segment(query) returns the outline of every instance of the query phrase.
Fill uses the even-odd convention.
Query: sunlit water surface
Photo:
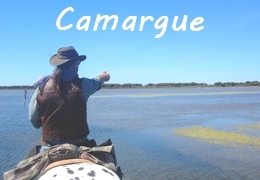
[[[115,147],[118,163],[125,175],[125,180],[189,179],[260,179],[260,88],[200,88],[196,89],[151,89],[101,90],[89,98],[88,107],[88,121],[91,132],[89,137],[95,139],[99,144],[111,137]],[[0,129],[1,145],[0,170],[1,174],[6,171],[15,167],[18,162],[25,156],[33,145],[40,139],[41,129],[34,129],[28,120],[28,104],[33,91],[29,89],[25,105],[24,101],[23,90],[0,90]]]

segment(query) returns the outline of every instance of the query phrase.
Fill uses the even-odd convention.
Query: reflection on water
[[[119,165],[125,174],[125,180],[131,180],[140,179],[145,180],[164,179],[168,180],[179,179],[260,179],[260,155],[259,133],[260,113],[260,88],[199,88],[195,89],[146,89],[102,90],[93,95],[88,101],[88,122],[90,126],[90,138],[95,138],[100,144],[110,137],[114,143]],[[0,91],[0,131],[1,145],[0,169],[1,173],[14,167],[27,153],[40,137],[41,129],[35,129],[28,121],[28,101],[23,105],[24,100],[23,91]],[[28,91],[28,100],[34,91]]]

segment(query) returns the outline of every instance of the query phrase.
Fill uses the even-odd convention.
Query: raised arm
[[[106,82],[109,81],[110,77],[110,75],[105,71],[100,75],[96,77],[100,80],[100,81],[102,85]]]

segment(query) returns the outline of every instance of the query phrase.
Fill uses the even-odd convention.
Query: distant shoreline
[[[217,82],[212,85],[213,84],[199,83],[192,82],[190,83],[158,83],[156,84],[150,83],[146,85],[139,84],[135,83],[115,84],[104,84],[102,88],[107,89],[144,89],[163,88],[197,88],[226,87],[260,87],[260,82],[256,81],[247,81],[245,82],[227,82],[221,83],[223,82]],[[36,89],[34,86],[25,85],[17,86],[19,85],[15,85],[13,86],[0,86],[0,90],[4,90],[21,89],[26,89],[28,90],[33,89],[31,90]]]

